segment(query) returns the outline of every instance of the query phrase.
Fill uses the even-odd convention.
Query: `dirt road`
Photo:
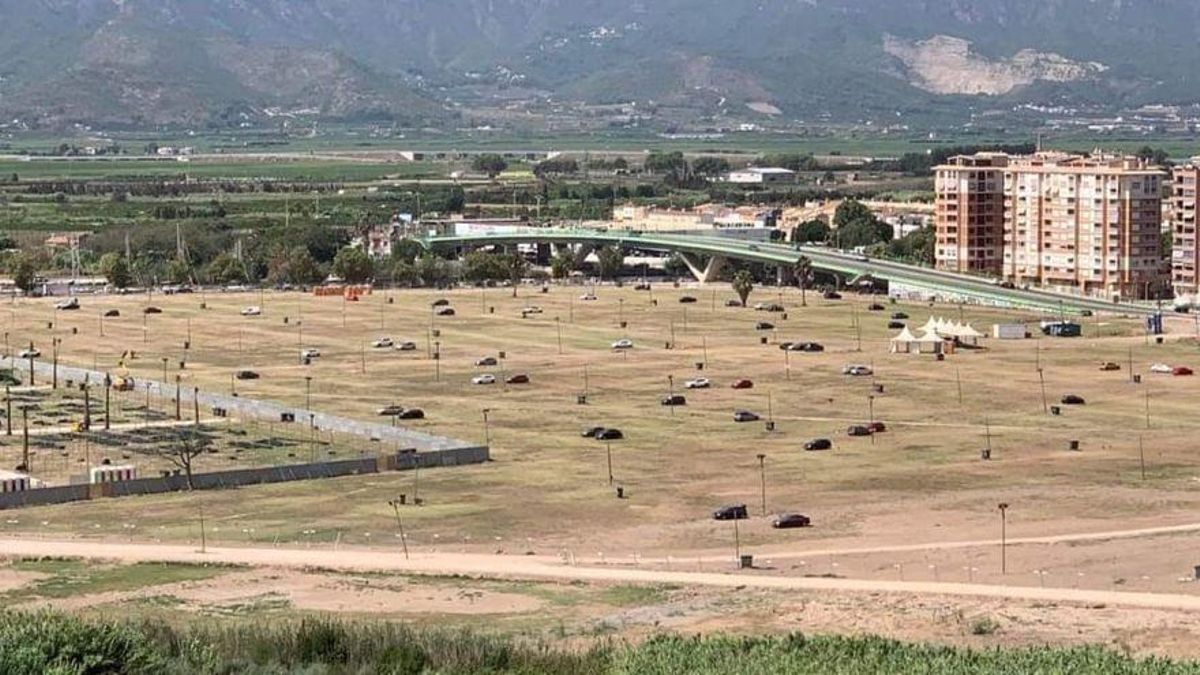
[[[1046,602],[1066,602],[1097,606],[1110,605],[1165,609],[1200,610],[1200,596],[996,585],[766,576],[751,573],[681,572],[665,570],[568,565],[553,557],[415,553],[407,560],[403,554],[351,549],[333,550],[257,548],[210,548],[203,552],[187,546],[17,539],[0,539],[0,555],[17,557],[56,556],[127,562],[215,563],[298,569],[317,568],[350,571],[381,571],[425,575],[460,575],[503,578],[569,580],[647,584],[673,584],[683,586],[745,587],[784,590],[946,595]]]

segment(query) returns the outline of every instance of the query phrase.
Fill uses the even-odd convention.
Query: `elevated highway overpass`
[[[714,281],[725,261],[733,259],[760,263],[780,269],[783,275],[788,275],[803,258],[807,258],[814,269],[854,278],[867,277],[968,302],[1033,310],[1077,314],[1086,310],[1150,316],[1160,310],[1150,304],[1120,303],[1049,291],[1001,287],[989,279],[867,257],[820,247],[748,241],[729,237],[701,236],[628,231],[557,228],[530,228],[514,232],[435,236],[422,239],[421,243],[430,250],[466,250],[480,247],[525,244],[547,244],[553,246],[572,246],[580,258],[600,247],[609,246],[648,251],[679,254],[700,283]]]

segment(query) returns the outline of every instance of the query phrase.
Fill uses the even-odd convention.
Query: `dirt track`
[[[319,568],[353,571],[387,571],[410,574],[479,576],[501,578],[547,579],[724,587],[746,587],[784,590],[947,595],[971,597],[1124,606],[1163,609],[1200,610],[1200,596],[1189,595],[974,584],[786,577],[739,573],[676,572],[667,570],[567,565],[555,557],[415,553],[407,561],[403,554],[354,549],[330,550],[257,548],[210,548],[202,553],[191,546],[4,539],[2,544],[4,556],[57,556],[133,562],[217,563],[298,569]]]

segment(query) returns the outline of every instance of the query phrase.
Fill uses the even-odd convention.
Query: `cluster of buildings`
[[[723,230],[772,230],[776,228],[781,214],[779,209],[763,207],[731,207],[718,204],[705,204],[694,208],[678,209],[627,204],[614,208],[611,227],[615,229],[627,229],[656,232],[699,233]]]
[[[936,168],[935,190],[936,262],[938,269],[995,276],[1010,284],[1037,286],[1113,299],[1151,299],[1167,296],[1173,278],[1162,252],[1163,224],[1175,218],[1164,206],[1165,186],[1172,181],[1167,172],[1136,157],[1097,154],[1085,156],[1054,152],[1041,152],[1027,156],[987,153],[955,157]],[[1193,218],[1191,246],[1195,251]]]

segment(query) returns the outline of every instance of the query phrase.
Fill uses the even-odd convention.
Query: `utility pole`
[[[406,560],[409,560],[409,553],[408,549],[402,521],[399,510],[399,500],[392,500],[387,503],[393,507],[404,554]]]
[[[761,512],[764,518],[767,514],[766,487],[765,480],[765,461],[766,455],[762,453],[758,453],[757,458],[759,460],[760,476],[761,508]]]
[[[26,472],[31,472],[29,457],[29,439],[28,416],[28,406],[22,406],[23,430],[22,464]]]
[[[1007,567],[1006,564],[1006,512],[1009,505],[1005,502],[1001,502],[998,506],[1001,517],[1001,540],[1002,574],[1006,574]]]
[[[1146,473],[1143,438],[1140,434],[1139,437],[1139,452],[1141,475],[1141,479],[1144,480],[1146,479]]]

